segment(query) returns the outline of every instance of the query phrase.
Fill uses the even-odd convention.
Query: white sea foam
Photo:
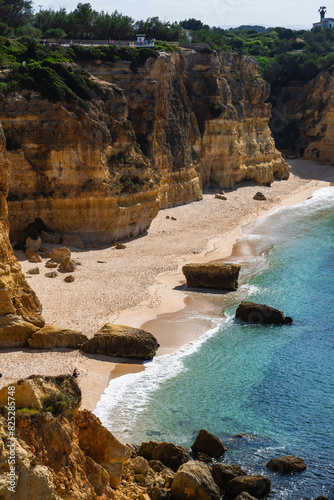
[[[163,384],[167,381],[173,378],[186,369],[183,363],[183,359],[191,355],[200,349],[201,345],[217,333],[220,326],[216,326],[208,331],[196,341],[187,344],[174,353],[159,356],[148,362],[144,362],[145,370],[141,372],[133,374],[128,374],[112,380],[99,401],[94,413],[100,418],[102,422],[107,428],[112,429],[114,434],[119,436],[126,437],[125,429],[128,429],[150,401],[153,393]],[[230,319],[225,319],[223,323],[227,323]],[[222,317],[219,322],[222,323]]]

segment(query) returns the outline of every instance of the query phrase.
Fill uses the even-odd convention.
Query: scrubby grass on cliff
[[[1,91],[5,94],[9,92],[23,89],[39,91],[43,97],[53,102],[63,101],[76,103],[86,110],[89,108],[87,102],[96,96],[103,97],[104,92],[101,86],[95,82],[90,80],[89,73],[81,69],[68,67],[60,62],[49,59],[43,60],[24,64],[14,64],[10,73],[3,82]]]
[[[55,415],[62,413],[71,407],[71,401],[69,397],[61,392],[57,392],[53,391],[50,395],[45,397],[42,401],[43,407],[43,411],[48,411]]]

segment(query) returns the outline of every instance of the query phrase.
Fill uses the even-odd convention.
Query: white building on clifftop
[[[325,6],[321,6],[319,9],[320,17],[320,22],[314,23],[313,24],[313,28],[320,27],[324,29],[327,28],[334,28],[334,18],[326,18],[325,16],[326,12],[326,8]]]

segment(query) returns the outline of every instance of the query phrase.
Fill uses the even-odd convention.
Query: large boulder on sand
[[[275,472],[278,472],[282,474],[286,474],[294,472],[300,472],[306,469],[306,465],[303,459],[301,458],[290,455],[281,457],[270,460],[266,465],[269,469]]]
[[[171,490],[173,499],[178,500],[220,500],[220,495],[219,489],[214,481],[209,468],[207,465],[199,462],[191,461],[181,466],[176,473],[174,477]]]
[[[270,479],[265,476],[257,475],[247,475],[243,476],[238,476],[228,482],[226,490],[227,494],[233,498],[244,492],[246,492],[258,499],[262,498],[266,496],[270,493],[271,482]]]
[[[0,348],[13,347],[21,347],[26,345],[27,341],[35,331],[39,330],[39,328],[31,323],[26,321],[20,316],[12,314],[7,314],[0,317]]]
[[[59,267],[59,271],[66,273],[70,273],[75,271],[77,267],[77,265],[75,261],[70,257],[66,257],[60,264]]]
[[[75,349],[79,349],[79,346],[84,342],[88,340],[87,336],[77,331],[66,329],[62,329],[55,326],[51,324],[49,324],[38,330],[32,334],[31,338],[28,339],[28,344],[30,348],[39,349],[48,349],[56,347],[68,348]]]
[[[71,256],[71,252],[68,248],[64,247],[55,247],[52,251],[51,256],[51,260],[58,263],[61,263],[64,259],[72,257]]]
[[[90,339],[83,343],[81,347],[82,351],[91,354],[101,354],[109,356],[116,356],[148,359],[152,359],[156,353],[159,345],[155,337],[150,333],[140,329],[126,326],[107,323]]]
[[[138,451],[138,455],[143,457],[149,461],[153,460],[157,460],[163,463],[167,467],[168,467],[174,471],[177,471],[180,466],[185,463],[191,460],[191,456],[186,449],[180,446],[168,442],[164,442],[148,441],[150,442],[142,443]]]
[[[236,318],[240,320],[252,323],[263,324],[292,324],[292,318],[288,317],[285,317],[284,313],[277,309],[271,307],[264,304],[259,304],[251,302],[242,301],[236,311]]]
[[[222,442],[214,435],[203,429],[201,429],[194,443],[191,447],[192,451],[196,454],[199,453],[203,453],[209,456],[209,457],[213,457],[217,458],[222,456],[228,448],[224,446]]]
[[[235,291],[238,287],[238,279],[241,266],[239,265],[218,263],[208,264],[202,264],[190,263],[183,266],[182,271],[186,278],[188,287],[193,288],[209,288],[222,290]]]

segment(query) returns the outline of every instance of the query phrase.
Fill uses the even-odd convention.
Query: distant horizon
[[[210,0],[204,3],[192,0],[186,0],[181,3],[175,0],[166,0],[162,3],[158,3],[154,0],[147,0],[143,2],[132,0],[116,0],[111,4],[105,0],[94,0],[81,3],[89,3],[93,10],[110,14],[117,10],[120,14],[130,17],[136,21],[154,17],[166,22],[179,22],[192,17],[212,27],[237,27],[243,25],[256,25],[268,27],[283,27],[297,30],[302,29],[308,30],[312,28],[313,23],[320,21],[319,9],[320,3],[312,0],[297,0],[292,4],[286,0],[275,1],[269,0],[264,4],[261,0]],[[41,0],[33,2],[34,11],[51,9],[57,11],[63,7],[68,12],[74,11],[79,2],[75,0]],[[334,6],[332,13],[328,8],[326,17],[334,16]]]

